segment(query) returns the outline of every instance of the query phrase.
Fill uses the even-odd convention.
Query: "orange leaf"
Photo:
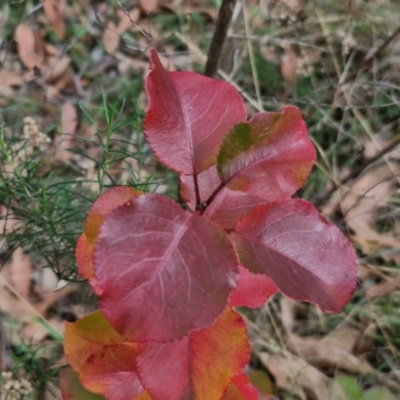
[[[126,340],[117,332],[113,328],[104,316],[101,311],[96,311],[72,323],[66,322],[64,342],[64,351],[69,363],[74,370],[79,371],[82,366],[93,353],[107,345],[122,343]]]
[[[189,399],[196,400],[219,400],[231,379],[242,370],[249,358],[249,346],[247,340],[245,324],[241,316],[228,307],[225,311],[211,327],[193,332],[186,337],[178,341],[163,343],[156,342],[138,343],[138,354],[137,359],[139,376],[142,383],[154,399],[177,400]]]
[[[144,390],[137,376],[136,369],[136,344],[124,343],[126,344],[116,344],[107,346],[102,348],[92,355],[83,366],[81,370],[80,377],[81,381],[85,388],[95,393],[106,395],[107,400],[129,400],[136,399]]]
[[[59,373],[59,383],[62,394],[62,400],[106,400],[103,396],[89,392],[84,388],[79,380],[78,374],[70,368],[62,368]]]
[[[220,400],[258,400],[258,395],[257,391],[254,386],[250,383],[249,379],[245,373],[241,371],[241,373],[234,377],[229,384],[224,394]]]
[[[64,345],[64,352],[72,368],[80,373],[80,379],[86,390],[106,396],[107,400],[153,400],[143,388],[137,376],[136,369],[136,353],[137,345],[131,342],[127,342],[125,338],[114,330],[101,311],[96,311],[73,323],[66,322]],[[82,389],[79,389],[65,392],[65,396],[77,395]],[[70,382],[70,376],[65,382]]]

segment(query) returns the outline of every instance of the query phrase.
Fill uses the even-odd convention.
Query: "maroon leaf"
[[[307,129],[300,112],[296,107],[288,106],[280,113],[265,112],[257,114],[248,122],[240,123],[233,128],[225,139],[218,155],[218,171],[229,189],[245,192],[272,201],[286,199],[302,186],[308,176],[316,156],[314,147],[308,136]]]
[[[240,221],[231,235],[236,247],[241,263],[253,273],[263,273],[270,277],[282,293],[298,301],[307,301],[316,304],[325,312],[339,312],[344,305],[348,302],[355,288],[356,282],[356,261],[354,249],[337,227],[326,222],[312,205],[304,200],[294,199],[257,206]]]
[[[257,308],[262,306],[267,300],[271,296],[277,291],[277,287],[269,277],[265,275],[257,275],[252,273],[241,265],[239,265],[239,281],[236,288],[230,293],[228,305],[232,307],[242,307],[244,306],[252,308]]]
[[[216,195],[206,209],[203,216],[217,223],[225,229],[233,229],[242,216],[252,209],[255,205],[265,203],[265,200],[247,193],[231,190],[224,187]],[[217,171],[216,165],[214,165],[197,176],[200,202],[207,202],[217,188],[222,183]],[[187,202],[190,209],[194,211],[196,207],[196,196],[193,176],[181,175],[181,195]]]
[[[146,88],[150,103],[144,123],[144,131],[147,139],[152,149],[161,162],[178,172],[188,175],[197,174],[206,169],[217,161],[218,152],[224,137],[235,124],[246,120],[246,113],[242,99],[232,85],[225,82],[215,80],[192,72],[167,72],[161,64],[156,51],[151,50],[151,69],[146,81]]]
[[[139,378],[146,389],[154,400],[220,400],[230,380],[242,370],[249,359],[249,345],[247,339],[246,326],[241,316],[228,307],[213,325],[205,329],[194,331],[188,336],[178,341],[163,343],[143,343],[138,345],[137,366]]]
[[[204,328],[212,324],[225,308],[230,291],[234,288],[238,279],[238,263],[232,245],[221,228],[198,216],[182,210],[177,203],[165,197],[147,194],[137,197],[118,207],[107,216],[101,228],[100,236],[95,247],[95,267],[98,283],[103,292],[100,297],[100,306],[106,317],[117,331],[124,335],[131,341],[162,341],[181,338],[194,329]]]

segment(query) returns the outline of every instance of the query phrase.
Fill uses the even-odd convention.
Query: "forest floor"
[[[28,379],[35,388],[34,399],[62,399],[57,380],[59,368],[66,363],[61,347],[65,320],[73,321],[97,307],[88,285],[78,278],[73,252],[87,212],[96,197],[108,187],[121,184],[178,197],[178,184],[175,174],[157,164],[142,136],[142,121],[147,105],[143,84],[149,65],[149,48],[156,48],[165,67],[171,70],[191,70],[203,73],[218,11],[217,1],[151,0],[41,0],[3,1],[0,10],[0,262],[0,370],[12,372],[14,379]],[[336,223],[352,242],[358,254],[358,284],[353,298],[340,315],[325,315],[314,306],[295,302],[277,293],[261,309],[245,310],[253,355],[247,372],[260,392],[260,399],[373,400],[394,400],[400,398],[400,33],[400,2],[396,0],[327,0],[237,1],[222,56],[218,78],[232,82],[244,98],[249,116],[260,110],[279,110],[288,103],[300,107],[319,156],[313,171],[298,196],[313,202],[327,220]]]

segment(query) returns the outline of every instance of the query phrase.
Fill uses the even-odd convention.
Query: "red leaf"
[[[256,389],[249,381],[249,379],[246,374],[243,372],[238,375],[234,377],[228,386],[226,391],[221,399],[222,400],[258,400],[258,394]]]
[[[138,378],[136,371],[136,344],[125,343],[106,346],[100,349],[89,358],[83,366],[80,373],[80,379],[85,388],[95,393],[102,394],[109,400],[135,400],[144,390]]]
[[[150,104],[144,123],[144,131],[149,144],[159,160],[177,172],[189,175],[197,174],[216,163],[218,152],[224,137],[235,124],[246,120],[246,113],[243,101],[233,86],[227,83],[213,79],[191,72],[167,72],[161,64],[156,51],[152,49],[150,58],[152,62],[150,72],[146,80],[146,88]]]
[[[188,399],[195,400],[219,400],[232,377],[239,373],[248,361],[249,355],[249,346],[247,341],[246,326],[240,315],[228,308],[212,327],[193,332],[187,337],[178,341],[163,343],[144,343],[138,344],[138,353],[137,360],[139,377],[143,385],[155,400],[184,400]]]
[[[256,205],[265,203],[265,200],[244,192],[234,191],[224,187],[215,197],[208,206],[203,216],[217,223],[225,229],[233,229],[242,216],[252,209]],[[222,182],[218,174],[216,165],[214,165],[197,176],[200,199],[200,202],[206,202]],[[181,175],[181,195],[187,202],[190,208],[194,211],[196,207],[196,198],[194,182],[194,176]]]
[[[89,392],[84,388],[79,380],[78,373],[67,367],[68,368],[62,368],[59,373],[59,383],[62,394],[62,400],[106,400],[103,396]]]
[[[94,246],[98,238],[100,232],[100,228],[106,216],[114,209],[118,206],[126,202],[133,197],[140,196],[143,192],[137,191],[131,187],[123,186],[112,188],[97,198],[89,212],[85,225],[85,232],[79,237],[76,248],[75,255],[80,275],[85,279],[89,279],[89,282],[96,294],[100,294],[101,290],[98,286],[94,271],[93,256]]]
[[[252,308],[258,308],[265,304],[268,298],[277,292],[277,287],[269,277],[265,275],[257,275],[252,273],[241,265],[239,265],[239,281],[236,288],[231,292],[228,304],[232,307],[242,307],[244,306]]]
[[[283,109],[282,113],[263,112],[255,115],[250,121],[236,125],[226,137],[221,147],[218,159],[218,171],[229,189],[245,192],[271,201],[285,199],[292,195],[296,190],[302,186],[308,176],[316,156],[314,147],[308,136],[307,129],[300,112],[296,107],[288,106]]]
[[[355,288],[356,282],[356,259],[354,249],[337,227],[326,222],[312,205],[304,200],[294,199],[257,206],[239,222],[232,235],[241,263],[253,273],[263,273],[270,277],[282,293],[298,301],[306,301],[316,304],[325,312],[339,312],[344,305],[348,302]]]
[[[106,219],[101,228],[101,233],[95,247],[95,266],[98,283],[103,292],[100,297],[100,306],[107,318],[116,329],[133,341],[163,341],[181,338],[193,330],[209,326],[224,311],[230,291],[235,287],[238,276],[237,259],[231,243],[222,229],[200,217],[182,210],[179,205],[166,197],[146,194],[132,199],[127,203],[115,209]]]

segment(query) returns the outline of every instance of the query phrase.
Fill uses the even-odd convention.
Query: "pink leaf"
[[[252,273],[241,265],[239,265],[239,281],[236,288],[231,293],[229,299],[229,305],[232,307],[242,307],[244,306],[252,308],[258,308],[265,304],[268,298],[277,292],[277,287],[269,277],[265,275],[257,275]]]
[[[256,205],[265,203],[265,200],[247,193],[230,190],[224,186],[218,193],[207,207],[206,211],[204,212],[203,216],[217,223],[225,229],[233,229],[242,216],[252,209]],[[200,202],[206,202],[221,183],[217,170],[216,165],[214,165],[197,176],[200,199]],[[194,211],[196,207],[196,196],[193,176],[181,175],[181,195],[187,202],[190,208]]]
[[[137,367],[140,380],[154,400],[219,400],[231,379],[243,369],[249,358],[249,348],[245,323],[240,315],[228,307],[218,320],[208,328],[193,332],[188,336],[178,341],[163,343],[144,343],[138,345]]]
[[[232,85],[225,82],[215,80],[192,72],[167,72],[161,64],[156,51],[151,50],[151,69],[146,81],[146,88],[150,103],[144,124],[144,131],[149,144],[159,160],[175,171],[188,175],[197,174],[216,163],[219,149],[224,137],[235,124],[246,120],[246,113],[242,99]]]
[[[229,189],[245,192],[271,201],[282,200],[290,196],[303,185],[308,176],[316,156],[314,147],[308,136],[307,129],[300,112],[296,107],[286,106],[281,113],[264,112],[255,115],[250,121],[236,125],[226,137],[220,150],[218,158],[218,171]]]
[[[348,302],[355,288],[356,282],[356,259],[354,250],[349,242],[336,226],[327,223],[310,203],[299,199],[294,199],[257,206],[252,211],[242,218],[231,235],[236,247],[241,263],[253,273],[263,273],[270,277],[282,293],[298,301],[306,301],[316,304],[325,312],[339,312],[344,305]]]
[[[100,236],[95,246],[94,254],[96,275],[99,287],[103,290],[100,296],[100,306],[105,315],[115,329],[132,341],[163,341],[181,338],[194,329],[204,328],[212,324],[225,308],[230,291],[235,287],[238,276],[237,260],[232,245],[221,228],[198,216],[184,211],[173,201],[165,197],[147,194],[137,197],[118,207],[107,216],[101,228]]]

